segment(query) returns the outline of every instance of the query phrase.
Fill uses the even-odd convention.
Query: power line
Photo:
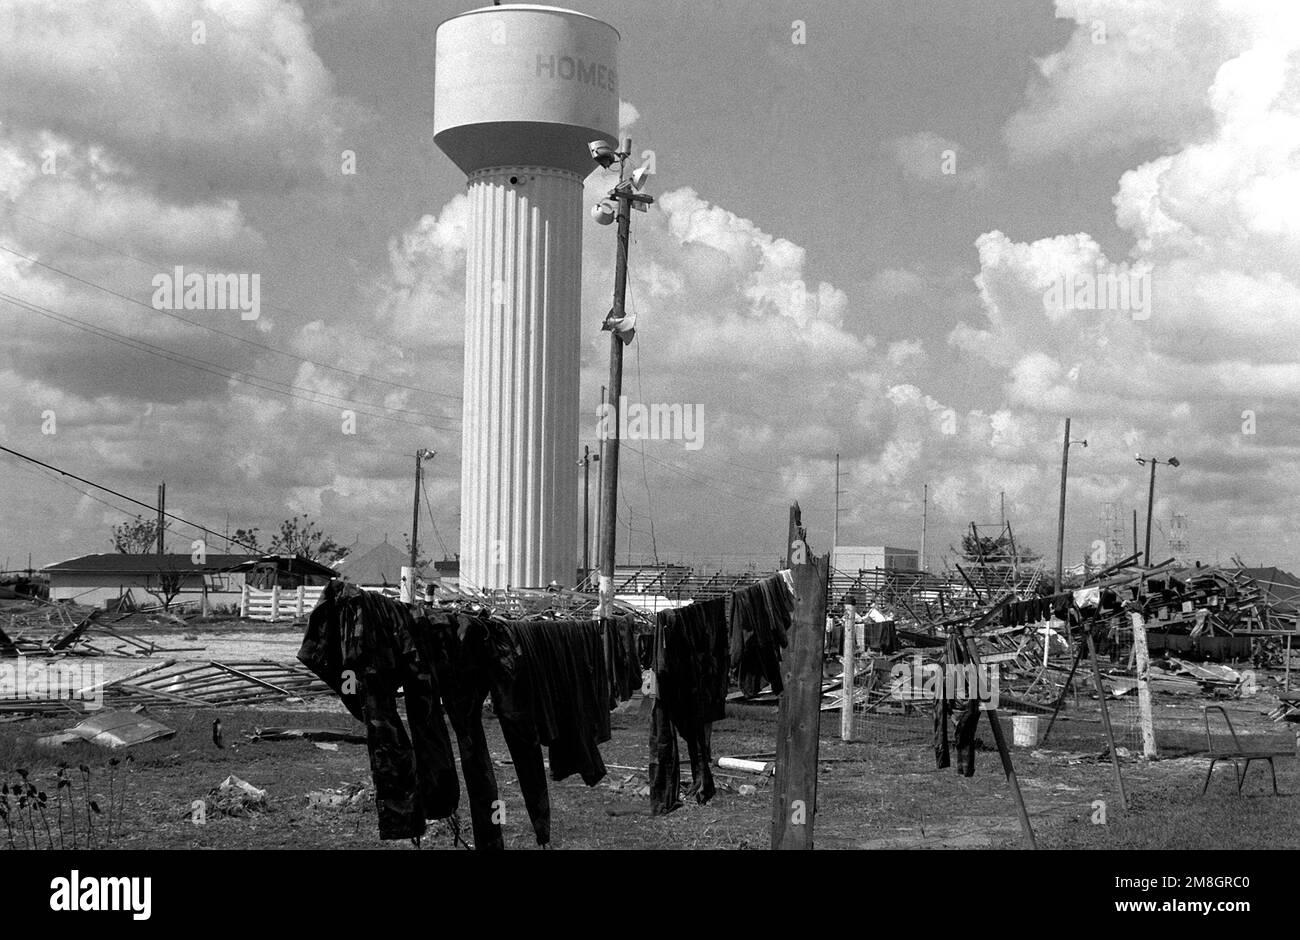
[[[443,552],[444,559],[450,557],[446,545],[439,532],[433,514],[423,474],[420,479],[420,484],[424,499],[424,503],[429,520],[439,544]]]
[[[228,537],[217,531],[166,511],[160,511],[158,507],[141,501],[106,486],[99,484],[10,448],[0,445],[0,450],[41,467],[111,494],[117,497],[179,522],[184,525],[234,544],[260,555],[261,551],[257,546]]]
[[[157,308],[140,300],[27,255],[5,245],[0,245],[0,249],[21,259],[72,280],[157,313],[161,313],[187,325],[199,328],[251,346],[326,369],[365,379],[396,388],[418,392],[457,401],[461,400],[460,396],[395,382],[336,366],[293,353],[183,317],[172,311]],[[156,268],[162,266],[122,252],[115,252],[138,262]],[[84,240],[110,251],[116,251],[91,239]],[[289,309],[267,304],[273,308],[291,313]],[[60,230],[79,238],[83,237],[60,228]],[[28,219],[33,217],[17,213]]]
[[[409,426],[453,432],[457,429],[437,425],[413,422],[376,412],[367,411],[357,406],[363,404],[343,397],[239,371],[180,353],[94,325],[16,296],[0,292],[0,299],[11,304],[135,350],[158,356],[181,365],[264,390],[316,404],[333,405],[329,402],[294,394],[286,389],[295,389],[334,400],[339,403],[351,406],[361,414]],[[402,409],[389,409],[419,416],[428,414]],[[259,384],[266,381],[273,385]]]

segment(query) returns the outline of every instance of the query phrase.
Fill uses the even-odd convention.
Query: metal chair
[[[1273,793],[1279,796],[1274,763],[1274,758],[1292,756],[1292,752],[1282,751],[1245,750],[1237,737],[1226,709],[1221,705],[1203,705],[1203,710],[1206,728],[1207,756],[1212,760],[1202,790],[1202,795],[1206,794],[1215,766],[1220,762],[1229,762],[1233,764],[1237,785],[1237,793],[1241,793],[1251,762],[1258,760],[1267,761],[1271,772]],[[1232,742],[1232,750],[1215,750],[1210,728],[1209,713],[1212,709],[1219,711],[1223,718]]]

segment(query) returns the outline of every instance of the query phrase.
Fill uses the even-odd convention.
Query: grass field
[[[133,761],[116,769],[117,797],[127,779],[119,848],[409,848],[409,844],[378,841],[373,806],[342,810],[309,806],[309,792],[370,781],[365,745],[341,744],[331,752],[306,741],[248,742],[243,733],[277,725],[360,729],[333,701],[323,710],[228,710],[220,713],[227,747],[219,750],[211,741],[212,710],[154,709],[149,714],[178,731],[174,738],[130,748]],[[1253,766],[1244,796],[1237,796],[1231,769],[1220,767],[1205,798],[1199,795],[1208,762],[1190,755],[1205,747],[1196,700],[1157,697],[1160,761],[1122,761],[1131,807],[1120,809],[1109,764],[1095,759],[1104,746],[1095,703],[1085,700],[1053,729],[1049,749],[1014,749],[1015,765],[1040,848],[1300,848],[1300,773],[1293,758],[1278,761],[1280,797],[1272,796],[1264,766]],[[976,776],[969,778],[934,769],[929,717],[882,717],[860,722],[857,741],[838,740],[838,715],[826,714],[823,723],[815,844],[820,848],[1016,847],[1022,844],[1012,797],[982,716]],[[612,716],[613,739],[601,747],[610,776],[591,789],[577,778],[551,783],[555,849],[765,849],[769,845],[770,787],[768,778],[746,774],[719,777],[720,791],[708,805],[689,804],[667,817],[651,818],[644,795],[648,719],[637,699]],[[80,742],[57,749],[36,745],[36,738],[68,726],[66,720],[48,719],[0,724],[0,775],[21,769],[48,791],[60,761],[74,768],[83,762],[91,768],[91,796],[107,807],[107,760],[125,755]],[[203,825],[193,824],[191,808],[231,773],[269,792],[269,810],[240,818],[210,813]],[[536,847],[496,721],[486,723],[505,805],[507,846],[522,849]],[[776,723],[766,718],[737,717],[714,725],[714,757],[772,751]],[[1255,745],[1294,751],[1293,726],[1273,724],[1263,716],[1269,706],[1262,698],[1231,703],[1234,721]],[[434,827],[424,847],[453,848],[448,829]],[[1121,747],[1133,732],[1115,707]],[[1097,801],[1105,802],[1105,823],[1099,825]],[[756,794],[740,795],[742,784],[757,786]],[[468,830],[467,805],[463,795],[461,814]]]

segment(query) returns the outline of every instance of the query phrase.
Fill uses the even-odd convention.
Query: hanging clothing
[[[958,690],[959,683],[943,681],[935,702],[934,717],[934,744],[937,769],[945,769],[951,765],[949,742],[949,721],[952,717],[955,721],[958,773],[968,777],[973,776],[975,768],[975,738],[981,706],[977,697],[961,700],[947,698]],[[958,629],[948,634],[942,663],[945,679],[952,674],[952,667],[965,667],[971,659]]]
[[[639,639],[635,619],[630,616],[607,619],[601,627],[609,637],[608,650],[608,670],[611,677],[611,698],[609,706],[611,710],[620,703],[628,701],[641,686],[642,678],[639,651]]]
[[[886,655],[894,653],[900,648],[897,636],[896,622],[892,620],[879,621],[869,620],[866,624],[866,648],[877,650]]]
[[[418,838],[425,833],[427,819],[451,817],[459,802],[459,786],[430,649],[420,638],[407,606],[336,580],[327,585],[310,616],[298,659],[339,695],[348,711],[365,725],[381,839]],[[409,733],[403,726],[395,703],[399,687],[403,690]]]
[[[528,693],[540,741],[548,746],[551,778],[559,781],[577,772],[589,787],[596,784],[608,773],[597,746],[611,739],[609,704],[613,695],[611,677],[603,644],[601,623],[590,620],[536,620],[503,622],[516,647],[522,667],[532,679]]]
[[[779,574],[731,593],[729,649],[729,664],[737,673],[737,683],[747,698],[758,694],[765,684],[770,684],[772,691],[779,694],[784,689],[780,673],[781,650],[787,646],[793,615],[793,597],[787,583]]]
[[[499,810],[499,790],[482,720],[484,702],[490,695],[494,712],[500,724],[538,844],[549,844],[551,823],[550,804],[540,740],[530,707],[531,678],[521,665],[519,652],[503,624],[485,617],[431,610],[417,621],[417,628],[427,632],[443,701],[457,739],[470,807],[475,849],[504,849]]]
[[[653,706],[651,728],[650,794],[652,815],[670,812],[681,805],[677,735],[685,739],[692,768],[692,784],[687,794],[703,805],[716,793],[711,770],[711,722],[725,718],[730,652],[725,598],[721,597],[669,611],[662,611],[656,616],[654,669],[658,693]]]

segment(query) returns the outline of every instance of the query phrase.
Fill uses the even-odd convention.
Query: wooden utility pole
[[[593,545],[597,566],[601,565],[600,547],[603,530],[601,507],[602,496],[604,489],[605,444],[602,436],[598,443],[598,487],[595,511],[595,529],[593,533],[594,539]],[[606,387],[602,384],[601,391],[601,415],[605,415],[606,393]],[[590,589],[590,580],[592,572],[589,570],[587,574]]]
[[[1138,540],[1137,533],[1138,529],[1137,522],[1137,510],[1133,508],[1132,513],[1133,555],[1138,556]]]
[[[434,452],[426,448],[415,452],[415,479],[413,503],[413,513],[410,537],[409,581],[406,585],[405,598],[407,603],[413,604],[417,602],[415,583],[417,567],[418,548],[419,503],[422,475],[422,460],[431,459],[435,456]]]
[[[590,480],[590,463],[600,461],[600,454],[592,454],[588,445],[584,445],[583,457],[578,461],[583,467],[584,477],[583,512],[583,545],[582,558],[583,580],[588,580],[591,574],[590,559],[590,550],[591,546],[589,524]]]
[[[835,460],[835,473],[834,514],[832,548],[832,557],[835,549],[838,547],[838,531],[840,511],[839,505],[840,487],[840,456],[837,452]]]
[[[795,597],[789,644],[780,664],[784,687],[778,707],[775,772],[773,787],[771,843],[772,849],[812,849],[814,844],[814,822],[816,809],[822,667],[825,634],[826,594],[829,582],[829,555],[813,557],[808,548],[797,501],[790,508],[787,539],[786,562],[792,575]]]
[[[1130,616],[1134,637],[1134,649],[1136,662],[1138,715],[1143,747],[1143,757],[1149,761],[1157,758],[1157,748],[1153,720],[1149,675],[1150,661],[1144,617],[1141,612],[1133,611]]]
[[[1058,519],[1054,592],[1060,594],[1062,587],[1065,514],[1068,459],[1070,443],[1070,430],[1071,420],[1068,416],[1065,421],[1061,468]]]
[[[1143,564],[1148,567],[1151,565],[1150,551],[1154,493],[1154,484],[1157,459],[1151,458],[1147,519],[1146,518],[1145,546]]]
[[[164,555],[165,551],[165,509],[166,487],[165,481],[159,484],[157,502],[158,506],[157,525],[157,553],[160,557]]]
[[[610,359],[608,393],[609,404],[612,408],[612,435],[605,435],[602,469],[601,517],[602,537],[600,552],[601,572],[599,582],[598,618],[604,619],[611,615],[613,603],[617,516],[616,509],[620,442],[619,418],[622,378],[624,337],[609,325],[624,320],[631,215],[633,203],[647,204],[653,201],[650,196],[636,192],[627,171],[627,158],[631,153],[631,138],[624,141],[620,156],[620,182],[609,195],[617,204],[617,248],[613,304],[606,325],[610,330]],[[610,415],[608,407],[602,417]]]
[[[928,571],[928,563],[926,551],[926,541],[928,521],[928,482],[923,486],[923,520],[921,538],[921,571]]]

